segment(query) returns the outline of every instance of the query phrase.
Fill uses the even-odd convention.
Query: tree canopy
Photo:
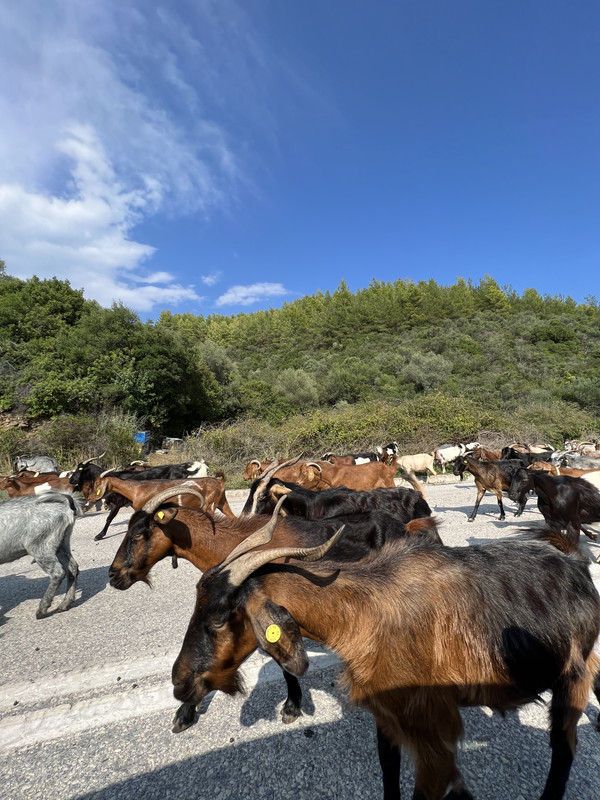
[[[463,398],[481,408],[509,414],[513,409],[567,404],[600,415],[600,308],[594,297],[578,304],[569,297],[545,295],[530,287],[520,295],[486,275],[477,285],[462,279],[447,287],[432,281],[374,281],[354,294],[343,281],[335,291],[308,295],[276,309],[228,316],[162,313],[156,323],[142,323],[137,314],[119,303],[104,309],[58,278],[21,280],[7,275],[4,263],[0,261],[0,411],[16,411],[32,419],[51,419],[65,412],[93,414],[112,409],[134,415],[148,427],[177,437],[208,422],[247,418],[279,422],[293,415],[385,400],[390,403],[434,397]]]

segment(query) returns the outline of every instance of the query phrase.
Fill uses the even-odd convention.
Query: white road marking
[[[125,664],[115,664],[78,672],[67,673],[41,681],[4,685],[0,693],[0,706],[8,707],[19,701],[19,714],[0,720],[0,750],[9,750],[65,736],[69,736],[100,726],[120,723],[127,719],[170,709],[175,713],[178,702],[173,698],[170,672],[177,653]],[[241,669],[245,685],[250,692],[257,684],[281,679],[281,670],[266,654],[255,653]],[[103,688],[107,691],[103,696],[65,703],[53,707],[24,711],[22,705],[64,697],[66,701],[70,695]],[[124,682],[162,674],[168,676],[156,686],[111,694],[110,687],[122,686]],[[336,655],[327,651],[309,652],[309,671],[314,672],[341,663]]]

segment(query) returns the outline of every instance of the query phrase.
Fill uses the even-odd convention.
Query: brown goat
[[[469,453],[471,457],[479,460],[488,461],[495,461],[500,460],[501,456],[501,450],[496,450],[488,449],[481,447],[476,448]]]
[[[512,479],[517,470],[522,469],[522,462],[515,460],[488,462],[479,460],[473,456],[458,456],[453,469],[453,474],[462,477],[462,473],[467,470],[474,476],[477,492],[476,502],[472,512],[468,518],[469,522],[475,519],[481,501],[486,491],[492,492],[496,495],[500,512],[500,520],[506,519],[502,500],[503,492],[510,489]],[[524,492],[518,502],[518,509],[514,516],[520,516],[525,506],[528,494]]]
[[[254,480],[272,464],[276,462],[270,461],[262,462],[257,459],[254,459],[247,463],[243,473],[243,480],[248,481]]]
[[[326,562],[308,567],[303,564],[323,557],[329,543],[313,548],[280,547],[259,551],[268,541],[259,532],[245,541],[218,566],[204,573],[197,587],[196,606],[172,673],[175,697],[183,703],[178,713],[195,706],[213,689],[233,695],[241,690],[237,669],[258,645],[288,671],[301,676],[309,666],[302,637],[308,635],[332,648],[346,664],[343,680],[353,701],[369,710],[375,718],[385,800],[399,800],[400,747],[405,747],[415,756],[415,800],[441,800],[450,784],[455,800],[471,798],[456,764],[456,744],[463,730],[459,707],[484,705],[503,712],[532,702],[541,692],[552,688],[551,731],[552,764],[541,800],[562,799],[575,752],[577,724],[600,664],[593,650],[600,629],[600,600],[584,560],[560,554],[549,542],[534,541],[450,548],[412,540],[384,547],[367,561],[356,563]]]
[[[8,494],[10,498],[27,496],[38,494],[47,488],[51,488],[66,493],[72,494],[74,487],[70,484],[69,477],[65,477],[61,478],[57,473],[20,473],[16,476],[0,476],[0,489],[4,489]]]
[[[185,558],[203,572],[221,561],[251,534],[265,527],[265,515],[215,521],[198,509],[163,505],[175,497],[178,489],[169,489],[152,498],[142,509],[131,516],[126,534],[109,569],[110,584],[117,589],[126,590],[139,580],[150,584],[148,574],[156,563],[166,557]],[[358,560],[368,555],[383,542],[407,536],[426,537],[439,542],[436,521],[431,517],[411,520],[405,524],[391,515],[374,513],[363,515],[363,522],[357,521],[356,517],[348,523],[345,541],[339,544],[338,558]],[[309,521],[293,517],[278,519],[277,512],[284,499],[282,497],[270,521],[275,542],[281,545],[310,545],[326,541],[345,519]],[[291,722],[301,714],[300,706],[302,694],[297,679],[283,671],[289,692],[281,713],[284,722]],[[181,730],[193,723],[193,709],[187,709],[185,714],[177,720],[176,729]],[[182,487],[180,491],[200,497],[191,487]]]
[[[337,466],[350,466],[355,465],[355,461],[354,456],[350,455],[342,456],[332,455],[323,460]]]
[[[341,487],[361,491],[367,491],[379,488],[391,488],[395,486],[394,477],[398,468],[397,456],[393,456],[389,465],[379,461],[374,461],[358,465],[343,465],[339,466],[326,462],[300,462],[289,468],[278,469],[273,472],[269,471],[270,478],[276,474],[278,479],[318,491],[325,489]],[[406,472],[406,477],[409,483],[424,496],[423,488],[414,475]]]
[[[320,479],[316,489],[333,488],[342,486],[356,490],[368,490],[377,488],[394,487],[394,481],[395,467],[390,467],[379,461],[374,461],[358,465],[335,465],[328,462],[307,462],[300,465],[300,476],[299,485],[307,486],[312,480],[316,469]],[[289,480],[284,478],[277,474],[283,480]]]
[[[174,495],[173,500],[180,506],[201,508],[212,515],[218,509],[227,517],[235,519],[235,515],[228,503],[225,492],[225,475],[218,471],[214,477],[188,479],[184,481],[180,480],[162,480],[134,481],[124,480],[108,476],[97,478],[94,482],[91,498],[91,502],[100,499],[109,492],[116,492],[129,500],[135,510],[139,510],[155,496],[167,490],[182,487],[189,487],[201,493],[202,499],[197,495],[185,493]]]

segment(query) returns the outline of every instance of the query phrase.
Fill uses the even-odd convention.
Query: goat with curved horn
[[[301,455],[296,456],[281,463],[275,460],[259,475],[257,479],[261,480],[272,477],[274,474],[285,467],[291,466],[297,463],[301,459]]]
[[[203,507],[205,501],[203,496],[198,490],[191,487],[181,486],[179,487],[174,487],[165,490],[156,495],[144,505],[142,510],[149,514],[154,513],[159,507],[161,505],[170,499],[179,495],[186,494],[195,496],[201,500],[201,508]]]
[[[276,525],[279,512],[285,498],[281,498],[276,505],[269,522],[264,526],[253,533],[235,547],[223,561],[220,566],[224,568],[235,559],[247,552],[258,547],[269,543],[272,539]]]
[[[278,464],[276,460],[271,463],[255,480],[251,487],[250,494],[240,516],[244,517],[256,514],[256,510],[259,500],[263,498],[267,486],[270,480],[277,472],[285,467],[291,466],[299,462],[302,456],[298,456]]]
[[[293,558],[309,562],[321,560],[328,551],[339,540],[346,526],[342,525],[329,540],[320,545],[308,548],[304,547],[281,547],[263,551],[248,552],[239,556],[227,567],[229,580],[232,586],[241,586],[250,575],[261,567],[275,560],[282,558]]]

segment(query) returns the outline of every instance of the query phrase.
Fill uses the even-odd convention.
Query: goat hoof
[[[288,724],[292,723],[302,715],[301,709],[289,709],[284,706],[281,710],[280,714],[281,714],[283,724]]]
[[[173,724],[172,733],[180,733],[193,725],[197,720],[195,706],[193,703],[183,703],[177,711],[173,720]]]
[[[96,541],[100,540],[105,537],[103,536],[106,534],[102,533],[98,533],[94,538],[95,542]]]
[[[36,618],[38,619],[42,619],[47,616],[47,612],[42,612],[38,610],[36,613]]]

